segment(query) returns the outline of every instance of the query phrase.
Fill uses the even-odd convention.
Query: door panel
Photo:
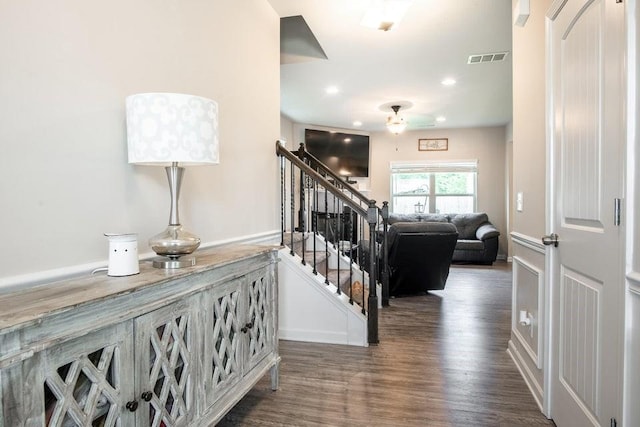
[[[602,284],[579,273],[561,266],[560,297],[560,322],[559,375],[561,384],[571,395],[574,400],[583,406],[582,410],[594,419],[599,412],[598,404],[599,402],[597,376],[599,363],[598,352],[598,343],[600,339],[598,326],[601,322],[599,312]]]
[[[614,224],[614,200],[622,194],[623,163],[621,158],[624,87],[622,77],[623,55],[624,7],[613,0],[567,0],[551,18],[550,32],[551,98],[552,115],[550,189],[550,231],[559,234],[559,246],[548,248],[551,268],[551,414],[558,427],[609,425],[612,417],[620,418],[620,370],[623,284],[621,252],[622,245],[620,228]]]

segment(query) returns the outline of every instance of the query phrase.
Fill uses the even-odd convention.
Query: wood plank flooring
[[[391,307],[380,310],[380,344],[366,348],[334,345],[281,341],[280,389],[272,393],[267,375],[248,395],[231,410],[217,426],[509,426],[554,426],[553,422],[543,416],[506,350],[510,334],[511,304],[511,271],[509,263],[496,263],[493,267],[453,266],[445,290],[423,295],[391,299]]]

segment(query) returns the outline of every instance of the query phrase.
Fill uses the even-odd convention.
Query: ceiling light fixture
[[[402,106],[396,105],[390,107],[395,112],[395,116],[389,116],[386,123],[387,128],[393,133],[397,135],[402,132],[403,132],[407,125],[407,123],[404,118],[398,115],[398,112],[401,107]]]
[[[384,31],[388,31],[396,27],[404,16],[412,3],[412,0],[378,0],[373,2],[372,6],[367,10],[361,22],[361,25],[370,28],[378,29]]]
[[[353,126],[358,127],[362,126],[363,123],[360,121],[355,121],[351,124],[353,124]]]
[[[445,122],[446,120],[447,119],[443,116],[438,116],[436,119],[437,122]]]
[[[446,79],[442,80],[441,84],[445,86],[451,86],[456,84],[456,80],[452,78],[444,78]]]

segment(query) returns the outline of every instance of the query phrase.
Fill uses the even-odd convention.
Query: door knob
[[[558,238],[559,236],[555,233],[551,233],[551,234],[543,236],[542,239],[542,243],[547,246],[552,245],[557,248],[559,242]]]

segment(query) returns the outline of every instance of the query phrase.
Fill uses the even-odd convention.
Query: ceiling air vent
[[[509,52],[498,52],[496,53],[490,53],[482,54],[470,55],[468,59],[468,64],[476,64],[492,62],[497,62],[505,60]]]

